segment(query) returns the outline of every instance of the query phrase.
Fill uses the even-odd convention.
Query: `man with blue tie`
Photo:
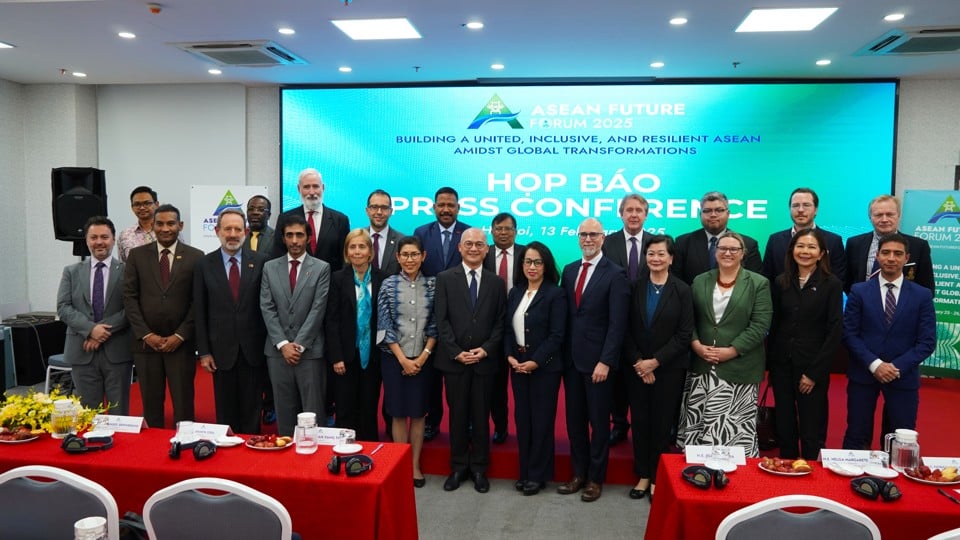
[[[688,284],[692,284],[694,277],[716,267],[716,246],[719,236],[728,231],[728,224],[730,217],[730,202],[726,195],[717,191],[712,191],[703,195],[700,201],[700,220],[703,228],[678,236],[676,240],[676,254],[670,271]],[[756,240],[741,233],[745,245],[745,249],[742,266],[748,270],[762,274],[762,262]]]
[[[784,272],[788,246],[794,234],[801,229],[819,228],[814,222],[819,208],[819,197],[811,188],[801,187],[793,190],[789,199],[789,211],[793,224],[791,228],[771,234],[768,239],[763,259],[763,274],[772,281],[780,274]],[[825,238],[831,272],[843,282],[846,275],[846,256],[843,245],[843,240],[839,235],[820,228]]]
[[[920,366],[936,347],[936,315],[931,291],[905,278],[903,269],[910,257],[910,243],[904,236],[894,233],[879,239],[876,257],[880,267],[878,275],[851,288],[844,314],[844,341],[850,353],[847,390],[847,427],[843,442],[844,449],[870,449],[877,398],[882,393],[884,397],[885,411],[890,431],[902,428],[915,429],[919,400]]]
[[[434,210],[436,221],[419,227],[414,231],[414,235],[420,239],[423,249],[428,255],[423,261],[421,270],[425,276],[433,277],[445,270],[456,267],[461,264],[462,258],[458,248],[462,233],[471,226],[457,220],[460,208],[458,192],[452,187],[440,187],[435,194]],[[424,439],[428,441],[433,440],[440,433],[440,426],[443,416],[443,378],[436,377],[430,390],[428,411],[425,421]]]

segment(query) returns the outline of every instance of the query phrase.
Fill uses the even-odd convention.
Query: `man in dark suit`
[[[294,215],[285,222],[283,229],[277,229],[286,244],[287,254],[264,264],[260,293],[260,304],[268,336],[264,349],[273,387],[277,414],[278,432],[282,435],[292,435],[299,412],[314,412],[319,423],[324,417],[326,364],[323,360],[324,344],[323,326],[331,276],[330,265],[307,254],[309,228],[304,218]]]
[[[910,244],[904,236],[894,233],[879,239],[876,255],[880,268],[879,275],[852,287],[844,314],[844,341],[850,353],[847,392],[847,427],[843,442],[844,449],[869,449],[873,431],[873,422],[878,394],[883,394],[889,431],[901,428],[915,429],[919,401],[920,365],[934,351],[936,344],[936,316],[932,294],[929,290],[905,278],[904,267],[910,257]]]
[[[124,305],[133,333],[133,356],[140,386],[144,417],[150,427],[164,427],[164,403],[167,383],[171,396],[175,422],[194,420],[194,380],[196,369],[194,330],[193,287],[194,266],[204,256],[201,251],[179,241],[179,234],[183,227],[179,209],[166,203],[156,210],[153,229],[158,241],[131,250],[125,267]]]
[[[462,234],[470,226],[457,220],[460,208],[457,191],[451,187],[440,187],[435,194],[434,210],[436,221],[416,228],[413,235],[420,239],[423,250],[429,254],[423,261],[421,270],[425,276],[435,276],[443,271],[460,265],[462,261],[461,255],[457,248]],[[443,415],[443,377],[434,377],[430,391],[428,411],[425,421],[424,441],[430,441],[438,436]]]
[[[718,237],[728,230],[729,212],[729,202],[727,196],[721,192],[713,191],[705,194],[700,200],[700,218],[703,228],[679,236],[676,241],[676,254],[671,271],[688,284],[692,284],[694,277],[716,267],[715,249]],[[756,240],[746,235],[741,234],[744,241],[746,250],[742,263],[743,267],[757,273],[762,273],[762,262]]]
[[[458,247],[464,263],[437,275],[434,310],[439,334],[438,350],[433,356],[436,368],[442,372],[445,380],[450,417],[451,472],[444,485],[445,492],[455,490],[470,473],[477,492],[484,493],[490,489],[486,474],[490,457],[489,419],[493,377],[503,359],[503,328],[506,305],[505,289],[495,273],[481,268],[488,249],[485,233],[479,228],[471,228],[463,232]]]
[[[789,229],[774,233],[769,236],[763,258],[763,274],[772,281],[780,274],[784,272],[788,246],[794,234],[801,229],[816,228],[815,221],[819,206],[819,197],[811,188],[801,187],[795,189],[791,194],[789,200],[789,208],[793,226]],[[829,257],[830,271],[843,282],[846,275],[846,256],[843,246],[843,239],[838,235],[820,228],[826,240],[826,247]]]
[[[63,358],[72,366],[71,376],[84,408],[99,408],[105,401],[112,414],[129,415],[129,396],[132,365],[129,327],[123,304],[122,281],[126,265],[111,256],[115,243],[115,226],[110,220],[102,216],[95,216],[86,221],[84,234],[91,259],[65,267],[57,295],[57,312],[60,319],[67,327]]]
[[[393,214],[392,199],[388,192],[378,188],[368,196],[366,210],[370,224],[368,231],[373,242],[374,258],[371,264],[374,270],[378,271],[382,277],[386,277],[398,273],[400,268],[396,255],[397,251],[397,242],[405,235],[389,226],[389,219]]]
[[[624,227],[604,240],[602,249],[603,255],[626,271],[631,285],[637,281],[647,265],[645,254],[651,237],[649,233],[644,234],[643,227],[647,218],[649,205],[645,198],[638,194],[629,194],[621,200],[619,211]],[[612,373],[613,401],[611,419],[610,444],[614,445],[625,440],[629,429],[628,414],[628,398],[625,377],[620,371]]]
[[[343,249],[344,239],[350,229],[349,220],[346,215],[323,204],[325,187],[320,173],[316,169],[306,168],[299,174],[298,189],[303,205],[283,213],[277,218],[276,231],[282,231],[285,223],[294,215],[304,218],[309,227],[309,235],[307,245],[307,253],[311,256],[327,262],[333,272],[343,267]],[[272,258],[283,257],[287,252],[282,235],[275,235]]]
[[[274,247],[275,239],[274,229],[269,226],[269,221],[271,214],[271,203],[268,198],[262,195],[255,195],[248,200],[246,214],[249,232],[243,243],[243,248],[269,256]]]
[[[630,291],[630,286],[624,271],[601,253],[604,240],[603,226],[596,219],[588,218],[581,223],[578,233],[582,259],[568,264],[562,273],[562,284],[567,294],[568,304],[567,338],[564,349],[565,359],[564,385],[567,429],[570,442],[573,478],[558,487],[558,494],[572,494],[584,489],[580,499],[590,503],[600,497],[608,463],[610,420],[612,396],[610,372],[617,370],[626,328]]]
[[[867,211],[873,227],[873,231],[848,238],[846,247],[847,263],[847,272],[844,289],[849,293],[853,285],[866,280],[875,275],[879,268],[876,258],[878,240],[883,236],[899,232],[901,213],[900,200],[890,195],[881,195],[872,200]],[[910,258],[904,269],[906,279],[926,288],[936,294],[933,266],[929,244],[926,240],[913,236],[900,233],[909,244]]]
[[[508,213],[500,213],[493,218],[491,227],[495,249],[488,251],[483,262],[484,268],[496,274],[504,282],[506,294],[514,287],[515,279],[523,280],[522,263],[525,250],[525,245],[516,244],[517,226],[514,216]],[[491,407],[491,415],[494,425],[493,443],[500,444],[506,442],[508,430],[508,400],[509,370],[505,359],[500,364],[494,377]]]
[[[198,356],[202,367],[213,376],[217,423],[229,425],[235,433],[256,434],[260,433],[261,392],[265,360],[263,350],[266,334],[259,302],[262,270],[265,257],[248,249],[244,249],[245,217],[240,210],[228,209],[219,213],[216,231],[222,247],[209,253],[196,264],[194,280],[194,312],[196,327]]]

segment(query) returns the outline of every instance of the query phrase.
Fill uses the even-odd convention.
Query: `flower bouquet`
[[[83,407],[78,397],[72,395],[68,396],[61,394],[57,388],[48,394],[41,392],[30,393],[23,395],[4,395],[4,400],[0,407],[0,426],[10,431],[17,431],[30,430],[34,435],[42,432],[53,433],[55,428],[52,424],[53,415],[55,407],[54,403],[60,400],[68,400],[72,402],[76,420],[75,430],[82,431],[88,428],[96,415],[102,413],[105,409],[101,407],[94,409]]]

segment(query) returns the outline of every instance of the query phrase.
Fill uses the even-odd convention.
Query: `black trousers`
[[[553,479],[555,464],[555,422],[561,376],[561,372],[545,372],[539,368],[528,374],[512,374],[512,387],[514,398],[514,414],[519,456],[519,479],[536,482],[545,482]],[[521,363],[529,358],[518,359]]]
[[[675,430],[676,411],[680,408],[683,382],[687,371],[681,369],[669,370],[656,370],[654,374],[656,379],[653,384],[645,384],[630,366],[625,370],[620,372],[623,376],[627,386],[632,418],[632,437],[634,461],[634,471],[638,478],[648,478],[655,483],[657,469],[661,455],[666,451],[670,443],[670,433]]]
[[[572,366],[565,369],[563,378],[565,397],[567,431],[571,449],[571,460],[575,476],[594,482],[602,484],[605,480],[608,461],[610,424],[609,417],[612,404],[612,383],[609,378],[599,383],[592,383],[592,373],[581,373]]]
[[[360,367],[359,351],[355,351],[354,362],[347,365],[346,372],[342,375],[333,374],[333,387],[337,404],[336,427],[340,428],[355,429],[357,440],[378,441],[378,405],[381,393],[381,353],[375,349],[370,351],[370,357],[366,370]]]
[[[451,454],[450,458],[451,470],[455,472],[470,471],[474,473],[486,473],[489,463],[490,451],[489,418],[493,376],[477,374],[471,366],[467,366],[461,373],[444,373],[449,411],[450,439]]]
[[[229,425],[235,433],[250,434],[259,434],[261,425],[260,420],[261,407],[260,392],[266,371],[265,364],[254,366],[247,363],[241,351],[233,366],[229,369],[219,368],[212,374],[217,423]]]
[[[829,409],[828,403],[829,375],[815,381],[815,385],[810,394],[800,394],[798,387],[803,370],[789,365],[770,365],[770,382],[774,392],[777,439],[781,457],[787,459],[802,457],[807,460],[816,460],[825,443],[828,425]]]

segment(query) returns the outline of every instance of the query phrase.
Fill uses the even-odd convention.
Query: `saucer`
[[[339,444],[333,447],[333,452],[340,454],[356,454],[362,451],[363,448],[361,444],[353,443],[351,444]]]

